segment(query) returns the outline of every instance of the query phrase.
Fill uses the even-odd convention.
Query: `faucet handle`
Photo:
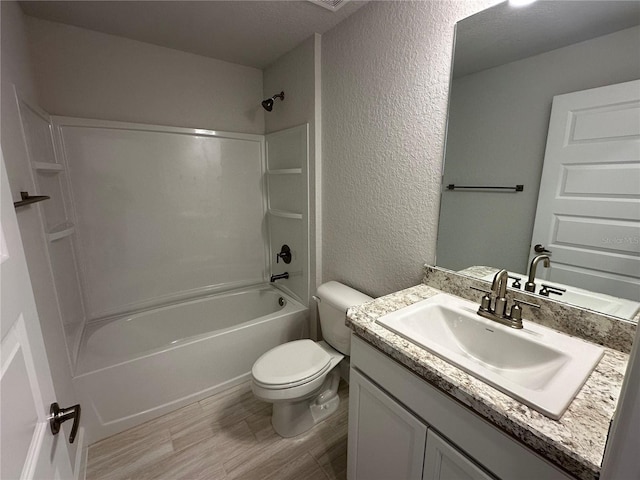
[[[522,308],[520,304],[527,305],[531,307],[540,308],[540,306],[523,300],[513,299],[513,304],[510,310],[510,316],[512,320],[521,323],[522,319]]]
[[[489,290],[471,286],[470,288],[481,292],[485,294],[481,299],[480,310],[489,312],[490,310],[491,312],[491,296],[492,292]]]
[[[517,303],[514,303],[511,308],[510,313],[511,318],[515,321],[521,321],[522,319],[522,310],[521,306]]]
[[[276,263],[278,263],[281,258],[285,264],[290,264],[292,260],[292,255],[290,247],[288,245],[284,244],[285,245],[282,245],[280,253],[276,253]]]
[[[528,301],[521,300],[517,299],[513,299],[514,304],[519,305],[519,304],[523,304],[528,306],[536,308],[540,308],[540,305],[528,302]]]
[[[508,278],[513,280],[511,287],[513,288],[520,289],[521,287],[521,277],[518,277],[509,275]]]
[[[540,295],[548,297],[550,293],[552,293],[560,296],[567,291],[566,289],[558,287],[550,286],[552,285],[541,284],[541,289],[539,292]]]

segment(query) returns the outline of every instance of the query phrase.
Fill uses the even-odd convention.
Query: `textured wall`
[[[51,114],[90,118],[260,134],[264,133],[264,115],[260,103],[262,99],[262,74],[261,70],[67,25],[27,17],[31,47],[41,106]]]
[[[314,98],[315,78],[314,73],[315,51],[315,42],[321,40],[319,36],[313,35],[292,50],[282,56],[264,70],[263,89],[263,97],[266,98],[285,90],[285,101],[276,98],[273,110],[265,113],[265,133],[271,133],[305,123],[312,123],[314,119]]]
[[[372,295],[380,295],[419,283],[422,264],[434,260],[437,229],[441,170],[454,25],[456,21],[498,2],[494,0],[399,2],[372,2],[322,37],[323,194],[323,281],[336,279]]]

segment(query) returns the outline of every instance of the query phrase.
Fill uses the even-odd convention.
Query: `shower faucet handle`
[[[278,263],[281,258],[285,264],[287,264],[291,263],[292,259],[292,255],[290,247],[288,245],[284,244],[281,248],[280,252],[276,254],[276,263]]]

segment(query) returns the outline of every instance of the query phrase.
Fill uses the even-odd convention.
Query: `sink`
[[[604,354],[604,348],[525,320],[523,329],[518,330],[481,317],[477,314],[478,304],[443,293],[381,317],[376,321],[380,325],[451,363],[537,411],[555,420],[560,418]]]
[[[538,293],[543,283],[550,286],[567,290],[560,295],[550,294],[548,298],[606,314],[626,319],[633,319],[640,308],[640,303],[630,300],[587,290],[572,286],[550,281],[544,279],[536,278],[536,293]],[[528,276],[517,273],[510,272],[509,275],[522,278],[523,284],[526,280]],[[495,274],[490,274],[482,277],[482,280],[492,281]]]

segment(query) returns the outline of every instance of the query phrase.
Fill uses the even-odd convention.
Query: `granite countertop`
[[[555,421],[537,412],[433,354],[375,323],[379,317],[442,292],[425,284],[417,286],[379,298],[371,302],[349,309],[347,316],[347,325],[359,336],[408,368],[416,374],[545,458],[580,479],[598,479],[610,423],[617,404],[628,360],[628,354],[606,347],[604,356],[561,418]]]

